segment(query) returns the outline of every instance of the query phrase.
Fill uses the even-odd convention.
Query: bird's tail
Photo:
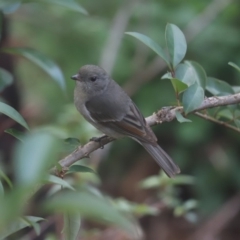
[[[180,169],[179,168],[162,148],[158,145],[150,144],[152,143],[141,142],[142,145],[154,159],[160,166],[169,177],[172,177],[177,174],[180,173]]]

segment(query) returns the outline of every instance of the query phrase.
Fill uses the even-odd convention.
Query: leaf
[[[190,119],[184,118],[180,112],[178,111],[175,112],[177,121],[181,123],[186,122],[192,122]]]
[[[51,135],[47,133],[35,132],[36,133],[27,134],[24,138],[22,143],[19,142],[15,149],[13,161],[14,165],[14,169],[16,182],[19,186],[26,188],[34,186],[45,178],[47,171],[54,163],[57,154],[59,149],[59,143],[56,138]]]
[[[171,73],[169,72],[165,73],[161,78],[162,79],[172,79],[173,78]]]
[[[157,207],[146,205],[148,204],[140,204],[133,202],[131,202],[123,198],[118,198],[120,199],[115,199],[114,202],[115,205],[121,212],[132,213],[135,215],[139,216],[138,217],[147,215],[151,215],[155,216],[159,213],[159,209]]]
[[[175,92],[176,93],[178,94],[184,91],[188,88],[187,84],[183,83],[183,82],[176,78],[172,78],[171,81],[172,84]]]
[[[174,210],[174,215],[177,216],[181,216],[185,214],[189,211],[194,209],[197,208],[198,204],[198,202],[194,199],[190,199],[186,201],[186,203],[185,201],[183,205],[177,206]]]
[[[212,94],[217,96],[221,95],[225,95],[234,94],[234,90],[233,89],[228,83],[218,79],[212,77],[208,77],[207,80],[206,90],[210,92]]]
[[[6,49],[2,49],[6,52],[11,54],[18,55],[22,56],[26,58],[34,63],[47,73],[61,88],[61,89],[65,90],[66,89],[65,80],[61,70],[54,62],[41,53],[36,50],[28,48],[8,48]]]
[[[71,214],[65,213],[64,216],[64,230],[63,228],[64,239],[71,240],[76,240],[78,236],[79,231],[81,224],[81,219],[80,214],[76,213],[75,214]]]
[[[0,197],[4,195],[4,189],[1,179],[0,182]]]
[[[96,174],[96,172],[90,168],[85,166],[74,164],[76,165],[72,165],[69,169],[67,173],[67,174],[75,172],[85,172],[85,173],[87,172]]]
[[[79,139],[75,138],[66,138],[68,139],[64,139],[64,144],[65,142],[64,146],[64,150],[67,152],[71,152],[75,150],[80,144],[80,143]]]
[[[192,61],[185,61],[184,64],[188,65],[191,69],[193,75],[194,83],[197,82],[197,84],[203,88],[204,89],[205,89],[207,76],[205,71],[201,65],[196,62]]]
[[[186,54],[187,46],[185,37],[181,30],[175,25],[173,24],[167,24],[165,34],[166,43],[168,51],[170,58],[170,62],[173,67],[173,69],[181,62],[185,55]]]
[[[29,128],[26,122],[23,118],[15,109],[8,105],[2,102],[0,102],[0,112],[6,115],[17,122],[24,127],[29,130]]]
[[[83,14],[88,15],[88,12],[78,3],[72,0],[67,0],[69,1],[63,0],[43,0],[39,1],[39,0],[36,2],[43,2],[57,4],[59,5],[67,8],[74,11],[77,11]]]
[[[132,36],[136,38],[142,42],[150,48],[160,56],[166,63],[170,68],[170,64],[168,58],[166,54],[160,45],[159,45],[154,41],[150,38],[145,35],[135,32],[126,32],[124,33]]]
[[[5,180],[5,181],[11,189],[12,187],[12,182],[11,181],[4,172],[0,169],[0,180],[1,178]]]
[[[83,14],[88,15],[88,12],[78,3],[72,0],[43,0],[34,0],[39,3],[43,2],[48,3],[57,4],[64,7],[74,11],[77,11]]]
[[[225,107],[225,108],[222,109],[222,107],[217,113],[216,118],[218,119],[223,118],[227,119],[232,120],[234,116],[233,117],[233,112],[228,108]]]
[[[195,182],[195,178],[191,176],[185,175],[178,175],[180,176],[176,176],[176,178],[174,178],[170,179],[171,183],[171,184],[176,185],[193,185]]]
[[[64,140],[65,142],[71,145],[75,146],[79,146],[80,143],[79,139],[75,138],[68,138]]]
[[[184,83],[188,85],[189,86],[193,84],[197,81],[195,72],[193,68],[185,63],[182,63],[178,65],[175,71],[175,77],[180,80]]]
[[[40,229],[41,231],[39,224],[37,222],[31,221],[32,220],[27,217],[23,217],[21,218],[29,224],[29,226],[33,227],[35,231],[37,236],[40,234]],[[44,220],[43,218],[42,220]]]
[[[236,64],[232,62],[229,62],[228,64],[233,67],[238,71],[240,72],[240,67]]]
[[[62,185],[60,186],[73,190],[75,189],[66,181],[58,177],[53,175],[49,175],[47,179],[46,178],[46,182],[51,183],[57,184]]]
[[[240,129],[240,120],[238,119],[234,119],[234,122],[238,129],[239,127]]]
[[[13,136],[17,139],[21,141],[23,141],[23,139],[24,133],[15,129],[11,128],[9,129],[5,129],[7,130],[3,131]]]
[[[17,232],[18,231],[22,229],[33,225],[35,223],[44,220],[43,218],[31,216],[26,216],[25,219],[21,218],[12,222],[11,225],[2,230],[0,234],[0,239],[5,239],[10,235]]]
[[[204,99],[204,92],[201,86],[200,86],[196,83],[192,85],[184,92],[182,101],[185,113],[187,114],[192,111],[199,107],[202,103]]]
[[[65,191],[57,194],[53,197],[47,200],[44,205],[45,210],[50,211],[65,212],[70,214],[74,214],[79,213],[83,217],[87,217],[96,221],[117,225],[129,231],[133,231],[132,224],[130,220],[116,209],[107,198],[103,197],[98,197],[100,196],[85,191],[77,192],[69,191]]]
[[[13,76],[6,70],[2,68],[0,68],[0,91],[1,91],[7,87],[8,86],[12,84],[13,80]]]
[[[159,187],[161,182],[161,178],[157,175],[149,177],[141,182],[140,183],[140,187],[144,189],[154,188]]]
[[[240,93],[240,86],[232,86],[232,88],[235,94],[236,93]]]

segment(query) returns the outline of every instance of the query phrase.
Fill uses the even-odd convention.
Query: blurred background
[[[47,129],[62,139],[71,137],[79,139],[83,144],[99,133],[82,118],[73,105],[73,96],[74,82],[70,78],[83,64],[94,64],[102,66],[131,96],[144,115],[148,116],[162,107],[176,105],[175,94],[169,81],[160,79],[167,71],[166,66],[154,52],[141,43],[123,32],[131,31],[143,33],[153,39],[164,47],[164,31],[167,23],[176,24],[184,33],[188,43],[186,59],[196,61],[203,66],[208,75],[221,79],[232,85],[240,85],[240,74],[227,64],[230,60],[240,65],[240,15],[239,0],[199,0],[186,1],[169,0],[93,1],[82,0],[77,2],[88,11],[87,15],[53,4],[38,1],[20,4],[16,10],[12,9],[3,17],[1,47],[29,47],[37,50],[56,62],[64,74],[66,81],[66,92],[64,93],[54,81],[38,67],[26,59],[1,53],[0,58],[0,66],[6,69],[15,76],[14,83],[6,89],[1,96],[22,114],[32,129],[37,128]],[[191,123],[180,123],[176,121],[161,124],[152,128],[159,139],[159,143],[180,167],[183,175],[187,178],[172,186],[165,177],[159,174],[159,167],[143,148],[129,139],[118,140],[91,154],[89,159],[81,161],[96,170],[98,176],[88,173],[76,176],[74,180],[78,182],[84,181],[99,187],[102,192],[114,198],[119,198],[133,202],[147,204],[158,209],[158,214],[144,214],[138,218],[143,231],[143,235],[147,240],[219,239],[238,240],[240,235],[240,196],[239,192],[240,182],[240,162],[239,133],[191,115]],[[10,159],[15,139],[2,130],[11,127],[18,128],[13,121],[1,116],[0,137],[1,159]],[[95,225],[87,222],[83,227],[87,232],[93,229],[99,229],[91,236],[86,235],[80,239],[129,239],[115,229]],[[151,176],[165,180],[155,187],[151,185],[140,187],[140,183]]]

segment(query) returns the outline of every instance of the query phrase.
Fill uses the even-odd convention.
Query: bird
[[[175,164],[171,158],[157,143],[157,138],[143,116],[139,109],[125,91],[109,76],[105,70],[98,66],[92,65],[83,65],[77,73],[70,78],[76,81],[74,92],[74,103],[77,109],[87,121],[100,131],[110,137],[116,139],[124,137],[129,137],[141,144],[169,177],[173,177],[180,172],[179,167]]]

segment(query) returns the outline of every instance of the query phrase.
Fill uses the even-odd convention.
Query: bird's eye
[[[96,76],[92,76],[91,78],[90,76],[90,80],[93,82],[97,80],[97,77]]]

